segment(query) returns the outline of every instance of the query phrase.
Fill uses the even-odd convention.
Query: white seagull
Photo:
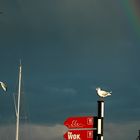
[[[97,87],[99,88],[96,88],[97,93],[100,97],[105,98],[103,97],[111,96],[111,93],[113,92],[109,92],[102,90],[100,89],[102,88]]]
[[[0,88],[1,86],[3,90],[6,91],[7,91],[7,85],[4,83],[0,81]]]

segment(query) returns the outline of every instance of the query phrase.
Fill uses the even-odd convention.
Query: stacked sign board
[[[69,130],[67,130],[69,131],[64,134],[64,139],[67,140],[95,140],[97,134],[96,133],[97,129],[96,131],[97,125],[97,117],[89,116],[83,116],[81,117],[71,117],[67,119],[64,123],[65,127],[66,125]]]
[[[67,140],[94,140],[94,130],[69,130],[68,132],[64,134],[64,138]]]

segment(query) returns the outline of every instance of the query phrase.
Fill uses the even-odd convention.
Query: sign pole
[[[136,140],[140,140],[140,129],[139,131],[139,135]]]
[[[97,128],[97,140],[103,140],[103,128],[104,114],[104,100],[99,100],[97,101],[98,103],[98,115]]]

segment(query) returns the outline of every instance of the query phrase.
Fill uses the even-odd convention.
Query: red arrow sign
[[[83,117],[71,117],[67,119],[64,123],[64,125],[68,127],[69,129],[82,128],[94,128],[94,124],[96,124],[96,121],[94,117],[92,116],[87,116]]]
[[[66,133],[64,135],[65,140],[94,140],[94,135],[93,137],[94,131],[92,130],[71,130]]]

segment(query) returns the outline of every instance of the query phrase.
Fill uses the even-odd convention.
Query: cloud
[[[138,131],[140,128],[139,129],[140,123],[140,121],[131,121],[133,122],[120,123],[122,124],[118,123],[120,124],[116,123],[106,123],[105,126],[105,133],[104,131],[105,135],[105,139],[112,140],[110,139],[117,140],[129,140],[136,139],[136,138],[138,135]]]
[[[25,125],[22,124],[20,128],[20,133],[21,133],[20,137],[22,137],[27,139],[27,138],[31,140],[61,140],[63,139],[63,135],[68,131],[66,127],[64,125],[60,124],[56,124],[51,126],[47,125],[32,124],[28,125],[27,124]],[[133,121],[135,122],[130,122],[118,124],[118,123],[111,122],[105,123],[104,132],[104,138],[109,140],[113,139],[114,140],[122,140],[126,139],[129,140],[136,139],[137,135],[138,137],[138,132],[140,124],[140,121]],[[3,140],[8,140],[9,137],[11,139],[9,140],[14,140],[15,128],[15,126],[14,125],[11,125],[7,126],[0,126],[0,139]],[[8,134],[7,132],[8,130]]]
[[[32,135],[32,139],[35,140],[39,140],[37,139],[43,140],[47,140],[45,139],[52,140],[61,140],[63,138],[63,134],[66,132],[66,128],[62,125],[58,124],[54,126],[48,126],[34,125],[32,127],[32,131],[35,133],[32,133],[36,135]]]
[[[39,125],[36,124],[32,125],[34,124],[29,125],[25,124],[24,126],[23,123],[20,127],[20,138],[24,140],[26,139],[35,140],[61,140],[63,137],[63,135],[66,131],[66,127],[62,125],[58,124],[54,125],[55,126]],[[14,140],[15,138],[15,128],[17,128],[13,125],[8,125],[10,126],[0,126],[0,139],[3,140],[9,140],[7,139]]]
[[[69,96],[74,95],[78,94],[77,93],[76,89],[72,88],[63,88],[51,87],[47,87],[44,89],[47,89],[45,90],[51,94],[56,94],[57,96],[57,94],[60,95],[61,94],[62,95],[71,95]],[[59,93],[59,94],[58,94],[58,93]]]

